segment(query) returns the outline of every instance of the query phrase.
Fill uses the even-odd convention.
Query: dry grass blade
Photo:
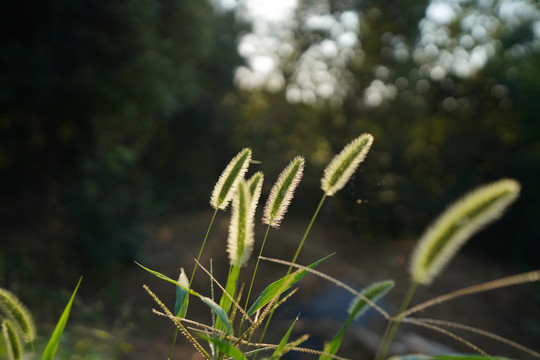
[[[489,357],[489,354],[484,351],[477,346],[457,335],[449,331],[434,325],[410,318],[401,319],[401,322],[409,323],[427,328],[440,333],[447,336],[460,343],[468,347],[479,354]]]
[[[427,301],[411,308],[402,314],[403,317],[408,316],[432,306],[463,296],[500,288],[522,284],[530,282],[535,282],[540,281],[540,270],[534,271],[512,276],[507,277],[472,286],[457,290],[443,295]]]
[[[213,276],[211,273],[196,260],[195,260],[198,266],[202,267],[201,268],[210,278],[223,292],[231,301],[234,305],[251,324],[255,323],[254,322],[244,310],[235,300],[225,289]]]
[[[540,353],[526,347],[516,342],[490,332],[470,326],[458,323],[443,320],[422,318],[407,318],[426,323],[441,326],[445,326],[458,329],[467,331],[484,336],[524,352],[536,358],[540,359]]]
[[[210,355],[206,351],[193,336],[189,332],[183,325],[180,320],[173,315],[169,310],[153,292],[149,289],[147,285],[143,285],[143,287],[148,294],[149,294],[165,313],[167,317],[171,319],[182,333],[193,345],[206,359],[210,359]]]
[[[289,266],[308,271],[308,272],[313,274],[333,283],[337,286],[342,288],[346,290],[357,297],[361,298],[363,300],[377,311],[386,319],[390,321],[392,318],[386,311],[376,304],[371,300],[366,297],[360,292],[338,280],[335,279],[330,276],[325,274],[321,272],[307,267],[290,262],[282,260],[260,256],[260,259],[284,265]]]

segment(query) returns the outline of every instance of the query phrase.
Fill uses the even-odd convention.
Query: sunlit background
[[[187,253],[169,261],[168,266],[177,272],[180,259],[192,259],[200,240],[173,232],[175,222],[192,216],[201,221],[201,236],[210,213],[208,202],[212,187],[229,159],[243,147],[252,147],[256,163],[251,167],[267,174],[263,197],[282,168],[296,155],[306,156],[306,172],[289,213],[293,224],[311,215],[320,197],[319,180],[326,163],[347,141],[367,131],[376,137],[370,154],[348,186],[325,207],[319,225],[349,234],[347,245],[392,243],[416,239],[437,213],[461,194],[482,183],[505,177],[515,178],[524,185],[521,198],[503,219],[479,235],[465,248],[468,253],[501,263],[512,272],[540,266],[540,187],[540,4],[534,0],[419,1],[327,0],[54,0],[32,4],[11,2],[0,11],[0,176],[2,183],[0,201],[0,286],[16,289],[28,298],[45,298],[63,303],[57,292],[70,287],[82,273],[86,278],[81,293],[92,299],[103,298],[115,305],[99,305],[112,311],[125,301],[118,286],[125,275],[134,271],[133,260],[151,261],[149,250],[180,236]],[[158,223],[161,244],[150,235]],[[540,324],[529,327],[539,334]]]

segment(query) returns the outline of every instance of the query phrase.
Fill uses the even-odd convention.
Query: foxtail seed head
[[[13,325],[21,335],[25,342],[32,342],[36,336],[36,328],[32,316],[25,306],[20,302],[16,296],[9,291],[4,289],[0,289],[0,309],[6,318],[10,320]]]
[[[232,214],[229,228],[228,243],[227,249],[231,265],[241,267],[245,265],[251,254],[253,248],[254,238],[254,217],[255,207],[251,206],[251,197],[247,183],[243,178],[238,185],[237,191],[233,199]]]
[[[20,341],[19,337],[15,329],[12,324],[9,320],[4,320],[2,323],[2,332],[6,345],[6,349],[9,360],[21,360],[23,357],[23,348]]]
[[[281,173],[278,178],[272,189],[265,205],[262,222],[275,228],[278,228],[287,210],[296,188],[302,177],[305,161],[302,156],[296,156]]]
[[[434,221],[421,238],[413,253],[410,268],[411,275],[414,282],[426,285],[430,284],[433,280],[443,269],[455,254],[468,239],[488,224],[500,217],[509,205],[516,200],[520,191],[520,185],[517,181],[510,179],[504,179],[480,187],[464,196],[453,204]]]
[[[256,208],[258,204],[260,198],[264,177],[263,173],[259,171],[254,174],[249,180],[247,180],[248,191],[251,197],[251,205],[253,208],[253,213],[255,213]]]
[[[344,147],[344,149],[337,155],[333,158],[324,171],[324,175],[321,181],[321,187],[327,196],[331,196],[344,187],[359,165],[365,158],[372,145],[374,139],[372,135],[368,133],[364,133]]]
[[[213,208],[224,210],[228,205],[235,192],[239,182],[244,176],[251,160],[251,149],[245,148],[237,154],[229,163],[221,175],[212,192],[210,203]]]

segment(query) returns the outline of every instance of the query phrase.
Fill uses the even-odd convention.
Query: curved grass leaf
[[[175,316],[183,318],[186,316],[189,300],[188,291],[184,289],[189,288],[189,281],[187,277],[183,268],[181,268],[181,272],[179,276],[178,283],[182,284],[183,287],[176,285],[176,291],[175,312]]]
[[[237,348],[228,342],[222,340],[215,337],[208,336],[207,334],[198,332],[197,335],[204,340],[208,341],[210,343],[222,353],[236,360],[247,360],[246,356]]]
[[[256,312],[275,298],[279,296],[284,292],[303,278],[307,274],[308,270],[297,270],[297,271],[282,278],[276,281],[271,284],[263,291],[259,297],[250,308],[246,313],[250,316]],[[308,266],[308,268],[314,268],[327,259],[333,255],[329,255]]]
[[[78,282],[76,287],[57,324],[43,353],[42,360],[51,360],[54,356],[58,347],[61,336],[63,332],[69,316],[72,304],[83,277],[81,277]]]
[[[231,324],[225,311],[216,303],[211,299],[207,297],[200,295],[199,294],[199,298],[208,306],[212,309],[212,310],[217,316],[220,322],[224,327],[221,328],[228,334],[233,333]]]
[[[360,296],[356,296],[353,300],[349,309],[349,317],[338,332],[331,341],[325,344],[324,351],[327,354],[336,354],[342,342],[345,332],[354,319],[356,320],[367,311],[370,305]],[[375,302],[386,294],[394,285],[393,281],[388,280],[381,282],[373,283],[361,292],[362,295],[373,302]],[[333,358],[329,355],[321,355],[319,360],[330,360]]]
[[[281,340],[271,357],[270,360],[276,360],[278,359],[288,351],[286,347],[288,343],[290,336],[291,333],[298,319],[298,316],[293,322],[286,333]]]

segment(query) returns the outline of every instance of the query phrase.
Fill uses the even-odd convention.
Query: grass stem
[[[412,299],[418,285],[418,282],[412,282],[403,301],[401,305],[397,316],[390,322],[389,322],[381,343],[381,346],[378,351],[376,358],[378,360],[384,360],[389,350],[395,335],[398,329],[405,312],[407,309]]]
[[[198,254],[197,260],[189,282],[190,288],[196,272],[198,263],[199,263],[201,256],[205,246],[206,241],[208,237],[218,210],[218,208],[216,208],[214,212],[208,227],[202,244],[200,250]],[[168,356],[168,360],[171,360],[175,345],[178,333],[178,329],[179,328],[175,327],[175,331],[172,339],[170,351]]]

